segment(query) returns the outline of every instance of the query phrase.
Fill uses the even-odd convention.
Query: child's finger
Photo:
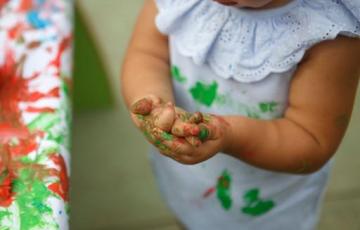
[[[202,143],[202,141],[197,137],[191,136],[187,136],[189,137],[185,137],[186,141],[190,144],[195,147],[199,147]]]
[[[176,117],[174,105],[171,103],[169,103],[165,105],[160,107],[155,108],[152,114],[154,118],[154,125],[159,128],[167,132],[169,132],[170,131],[172,127]]]
[[[158,97],[154,95],[147,95],[147,96],[141,99],[140,99],[134,103],[133,104],[130,108],[131,112],[136,113],[134,114],[146,115],[150,114],[153,108],[158,105],[161,104],[161,99]]]
[[[177,107],[175,107],[176,117],[181,120],[181,121],[186,122],[190,119],[191,115],[190,113],[186,111],[181,108]]]
[[[151,112],[153,108],[153,103],[151,99],[147,98],[144,98],[137,101],[132,105],[130,109],[132,113],[142,115],[149,115]]]
[[[190,123],[198,124],[202,122],[203,118],[202,113],[198,112],[194,112],[196,113],[193,113],[190,117],[188,121]]]
[[[182,155],[182,154],[186,155],[190,155],[192,152],[192,148],[190,144],[186,142],[183,138],[179,138],[167,133],[162,130],[158,128],[154,128],[153,130],[153,134],[157,139],[158,140],[168,148],[171,150],[171,155],[173,156]]]
[[[140,115],[132,113],[130,115],[132,120],[136,126],[136,127],[141,128],[143,125],[144,120],[144,116],[142,115]]]
[[[208,124],[200,123],[202,124],[199,124],[200,131],[198,137],[202,142],[206,141],[207,140],[213,140],[218,138],[216,134],[216,127],[212,125]]]
[[[200,132],[200,129],[198,125],[189,123],[188,122],[184,122],[181,120],[180,119],[176,119],[172,127],[171,132],[173,134],[180,137],[193,136],[198,136]]]

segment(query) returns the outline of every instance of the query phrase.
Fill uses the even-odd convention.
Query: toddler
[[[186,228],[198,230],[225,229],[277,230],[298,229],[310,230],[315,228],[319,215],[319,209],[329,174],[331,159],[341,142],[350,119],[360,73],[360,0],[147,0],[141,12],[125,58],[122,75],[122,91],[133,121],[153,145],[150,155],[161,192],[169,206]]]

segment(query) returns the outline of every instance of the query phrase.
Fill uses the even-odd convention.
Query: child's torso
[[[201,164],[189,166],[182,165],[170,159],[163,157],[153,149],[151,155],[160,188],[170,206],[182,221],[191,229],[236,229],[240,226],[244,229],[288,229],[289,223],[304,227],[296,229],[312,229],[317,220],[316,213],[319,207],[319,201],[328,177],[329,165],[325,166],[321,171],[310,176],[300,176],[271,172],[253,167],[227,155],[221,153]],[[258,82],[243,83],[230,79],[225,79],[216,75],[208,65],[195,65],[191,59],[180,54],[170,38],[171,61],[174,92],[177,106],[193,112],[198,111],[217,114],[233,114],[268,120],[282,117],[287,105],[288,92],[292,76],[297,67],[281,74],[273,74]],[[210,220],[202,221],[202,219],[209,216]],[[286,216],[286,220],[281,219],[282,214]]]

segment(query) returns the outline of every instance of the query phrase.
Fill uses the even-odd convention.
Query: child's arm
[[[128,107],[129,107],[136,101],[148,95],[155,95],[165,102],[174,102],[170,76],[169,63],[168,44],[167,37],[159,33],[155,25],[155,17],[157,10],[153,0],[146,0],[143,8],[138,18],[126,55],[122,70],[121,81],[122,94]]]
[[[240,116],[229,116],[225,117],[231,128],[231,134],[225,151],[233,156],[256,166],[266,169],[294,173],[308,173],[316,171],[324,165],[336,151],[346,130],[351,115],[360,73],[360,40],[340,37],[335,40],[324,42],[311,49],[300,65],[293,79],[289,94],[289,106],[286,111],[284,118],[272,121],[264,121],[251,119]]]
[[[155,26],[155,17],[157,13],[157,9],[154,0],[147,0],[138,18],[126,55],[122,70],[121,79],[121,84],[122,92],[125,102],[131,113],[131,118],[137,126],[145,135],[150,142],[158,147],[162,147],[153,135],[153,129],[157,127],[169,132],[174,122],[179,129],[183,130],[182,135],[188,135],[191,137],[185,137],[197,145],[197,139],[191,136],[196,134],[198,127],[194,124],[188,124],[177,119],[176,116],[185,115],[186,111],[180,111],[173,106],[174,113],[168,103],[174,102],[171,79],[170,77],[169,58],[168,43],[167,36],[162,35]],[[145,117],[137,116],[139,115],[148,115]]]
[[[171,153],[171,157],[184,164],[197,164],[210,158],[218,152],[224,152],[250,164],[268,170],[292,173],[311,173],[321,168],[336,151],[346,130],[351,115],[360,73],[360,40],[340,37],[334,41],[323,42],[310,50],[300,65],[294,77],[290,88],[289,103],[283,119],[273,120],[257,120],[241,116],[225,116],[207,115],[204,124],[209,132],[207,139],[200,147],[195,148],[186,143],[181,143],[177,137],[163,139],[164,133],[160,130],[155,134],[156,138],[161,140]]]

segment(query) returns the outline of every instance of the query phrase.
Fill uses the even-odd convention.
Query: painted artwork
[[[69,210],[70,141],[71,106],[70,102],[72,58],[72,2],[68,0],[0,0],[0,230],[68,229]]]

